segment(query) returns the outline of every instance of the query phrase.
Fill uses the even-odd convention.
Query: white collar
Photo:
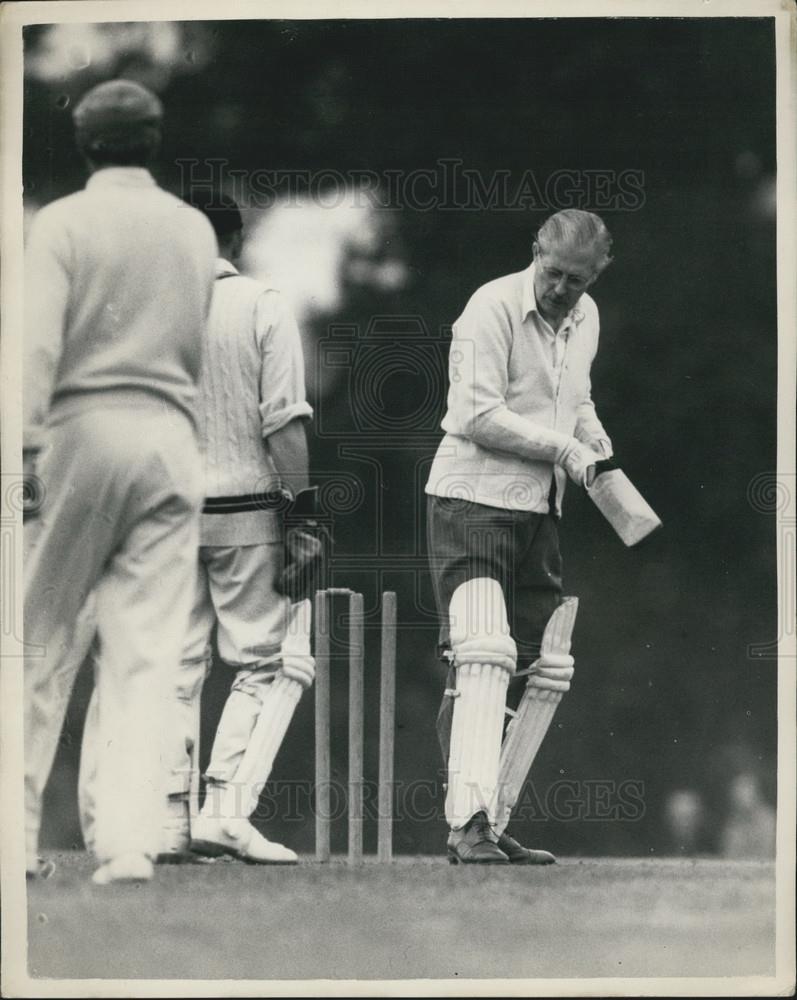
[[[87,181],[86,187],[91,188],[105,186],[143,187],[153,187],[157,184],[147,168],[131,166],[108,166],[96,170]]]
[[[237,275],[240,273],[232,263],[221,257],[217,257],[215,265],[215,277],[218,278],[228,276]]]

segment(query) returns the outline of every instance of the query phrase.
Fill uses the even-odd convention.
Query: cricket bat
[[[591,484],[587,486],[587,493],[627,547],[634,546],[662,526],[662,522],[623,471],[618,468],[606,468],[606,463],[601,462],[596,465],[596,475]],[[600,471],[603,466],[607,471]]]

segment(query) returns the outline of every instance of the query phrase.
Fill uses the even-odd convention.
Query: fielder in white
[[[562,596],[562,570],[557,531],[566,479],[589,487],[598,462],[612,456],[612,444],[597,416],[591,397],[590,368],[598,347],[598,309],[586,291],[610,262],[611,237],[601,219],[587,211],[567,210],[551,216],[538,232],[530,268],[489,282],[476,291],[453,328],[448,403],[441,442],[427,482],[430,567],[441,624],[440,651],[451,667],[438,719],[438,733],[448,772],[446,815],[451,830],[447,847],[451,863],[548,864],[555,860],[551,853],[525,848],[505,831],[510,815],[563,694],[569,690],[575,664],[569,652],[578,599]]]
[[[242,250],[242,216],[235,202],[217,191],[195,191],[191,199],[212,222],[219,248],[197,405],[205,494],[198,549],[194,548],[193,600],[167,732],[165,770],[167,790],[158,861],[183,860],[189,848],[197,855],[228,855],[260,864],[296,864],[296,853],[266,838],[249,822],[302,692],[312,684],[315,665],[310,651],[311,603],[304,598],[318,547],[304,534],[300,553],[290,547],[286,558],[286,521],[292,525],[288,542],[311,523],[316,491],[308,489],[308,460],[305,423],[313,414],[306,400],[301,336],[289,305],[277,288],[241,275],[234,265]],[[197,816],[200,697],[211,662],[211,632],[216,625],[219,658],[236,673],[217,731],[206,776],[206,800]],[[79,781],[81,822],[87,847],[94,844],[95,781],[99,754],[96,692],[89,706],[84,730]],[[82,617],[86,641],[91,639],[90,608]]]
[[[101,653],[98,669],[97,721],[102,749],[97,768],[95,850],[100,863],[94,882],[150,878],[161,835],[163,790],[160,740],[167,724],[168,693],[175,681],[190,609],[202,488],[195,422],[195,397],[202,352],[202,334],[212,291],[215,238],[206,217],[158,188],[145,166],[159,146],[162,109],[157,97],[134,82],[116,80],[94,87],[74,109],[77,143],[92,173],[85,190],[47,205],[34,217],[25,262],[24,457],[26,474],[40,476],[45,494],[38,517],[26,526],[25,601],[25,779],[28,873],[35,876],[42,798],[80,658],[68,655],[75,623],[88,595],[94,592]]]

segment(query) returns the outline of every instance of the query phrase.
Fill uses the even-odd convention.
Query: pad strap
[[[506,670],[510,675],[515,672],[516,664],[516,644],[508,635],[482,636],[461,641],[454,647],[454,666],[459,667],[468,663],[488,663]]]
[[[280,673],[286,677],[296,681],[306,690],[312,685],[315,676],[314,661],[313,657],[293,654],[287,656],[283,653],[282,660],[282,667]]]
[[[574,671],[574,658],[568,654],[545,653],[530,667],[528,686],[551,691],[567,692],[570,688],[570,684]]]

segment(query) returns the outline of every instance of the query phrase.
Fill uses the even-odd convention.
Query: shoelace
[[[491,836],[492,832],[489,822],[484,814],[478,814],[474,819],[471,829],[478,835],[480,840],[485,840],[493,843],[495,839]]]

